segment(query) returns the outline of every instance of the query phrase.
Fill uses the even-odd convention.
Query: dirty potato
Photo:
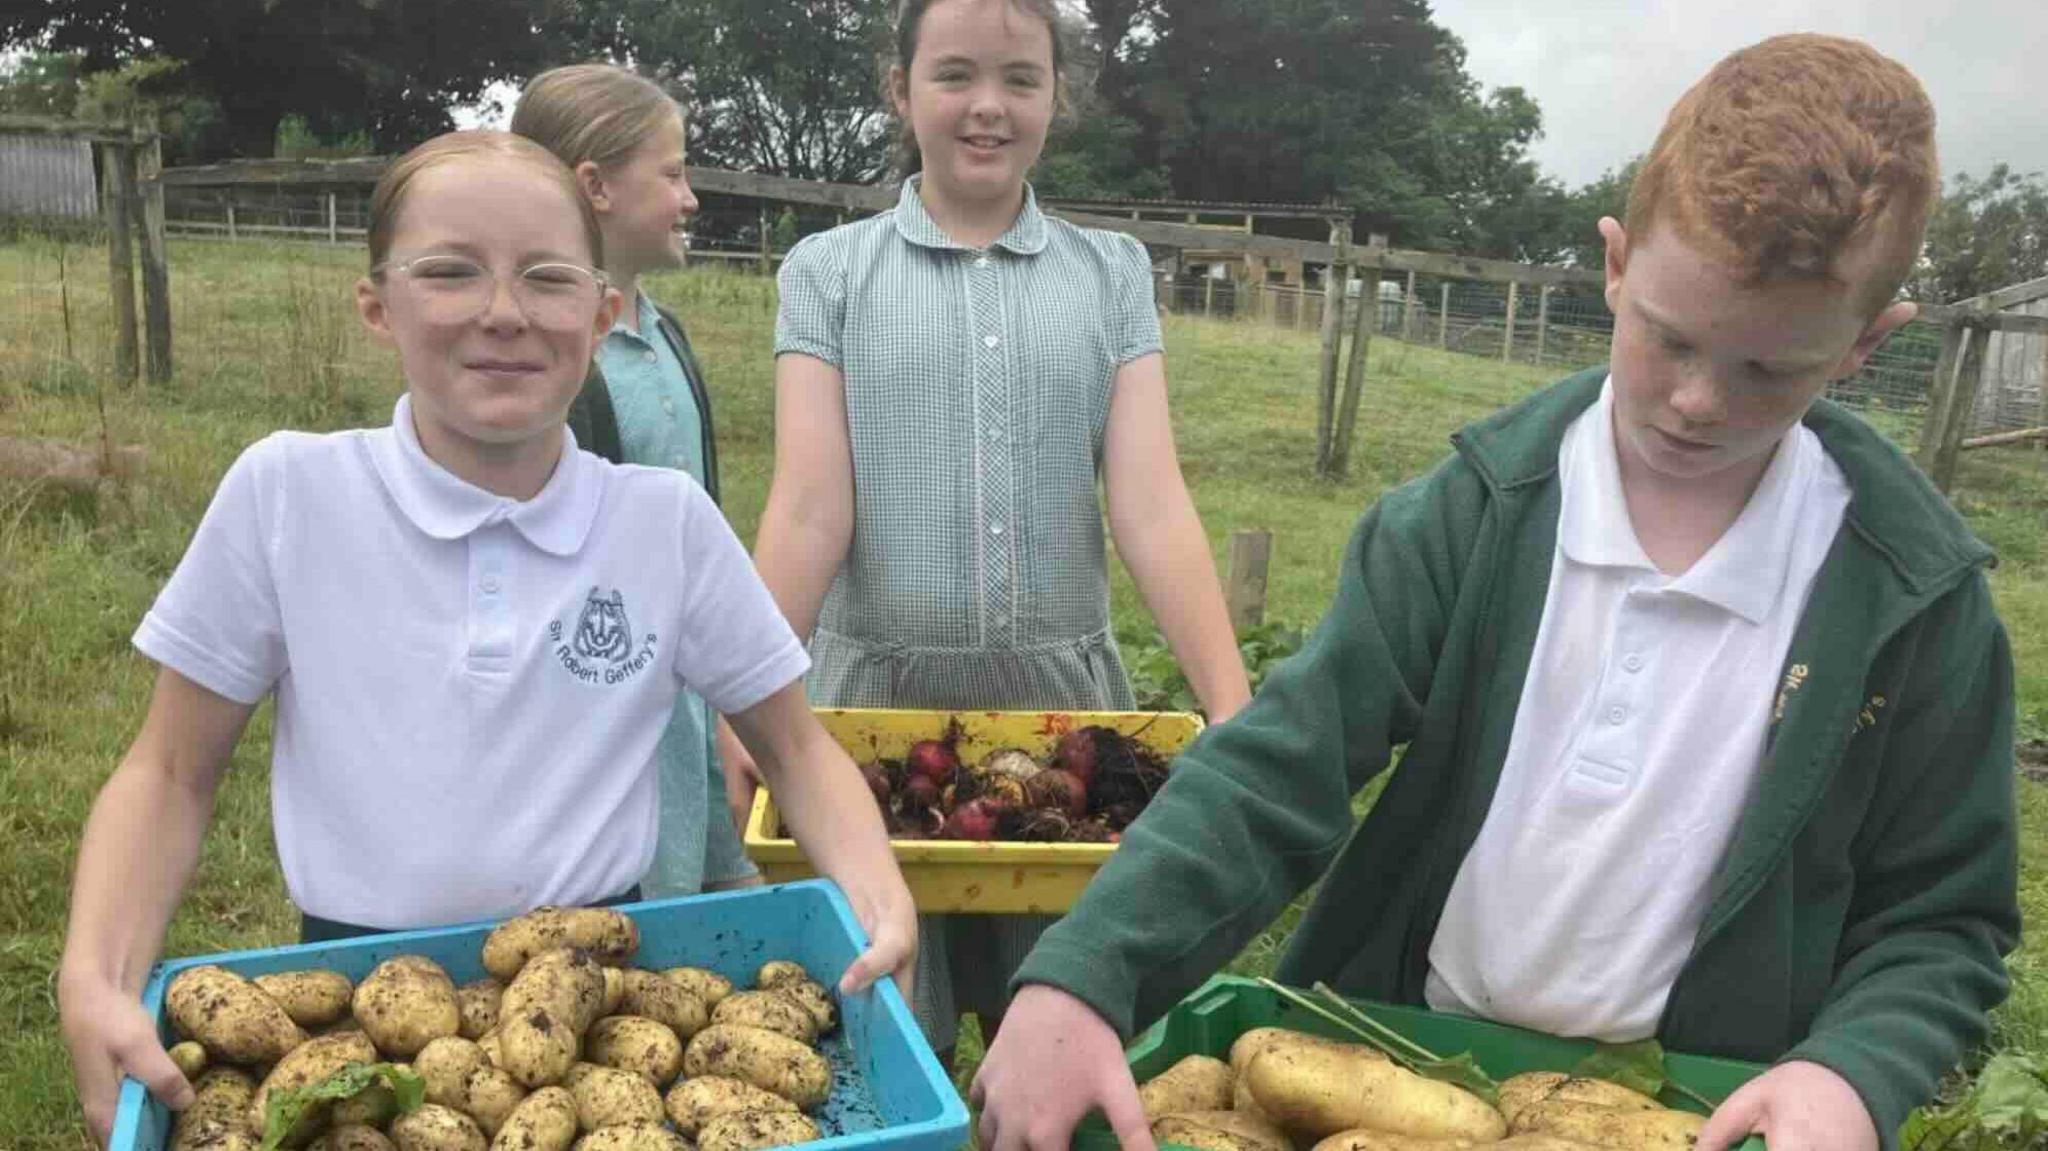
[[[392,1121],[389,1136],[399,1151],[487,1151],[487,1143],[482,1131],[468,1116],[448,1107],[428,1103]]]
[[[439,965],[421,956],[397,956],[381,964],[355,988],[352,1004],[354,1016],[379,1050],[392,1058],[411,1059],[435,1038],[459,1034],[461,1020],[454,983]]]
[[[1660,1108],[1652,1110],[1628,1109],[1571,1101],[1550,1099],[1527,1105],[1518,1112],[1514,1128],[1515,1133],[1541,1133],[1608,1147],[1623,1147],[1645,1151],[1689,1151],[1706,1120],[1702,1115]]]
[[[1539,1103],[1552,1101],[1580,1103],[1634,1110],[1655,1110],[1661,1107],[1654,1099],[1625,1087],[1599,1079],[1576,1077],[1557,1072],[1530,1072],[1511,1077],[1500,1084],[1498,1106],[1513,1130],[1518,1116],[1529,1107]]]
[[[579,1127],[586,1132],[606,1127],[640,1124],[660,1124],[664,1116],[662,1097],[647,1079],[637,1073],[592,1065],[578,1067],[579,1074],[569,1088],[575,1103]]]
[[[237,1064],[273,1064],[308,1038],[306,1034],[274,999],[248,980],[216,966],[208,965],[183,970],[171,983],[165,1000],[178,1033],[200,1043],[212,1059]]]
[[[574,1100],[564,1087],[542,1087],[526,1097],[506,1119],[493,1138],[489,1151],[568,1151],[579,1131]]]
[[[767,991],[750,991],[736,993],[724,999],[712,1012],[710,1022],[754,1027],[779,1033],[808,1045],[815,1044],[818,1033],[817,1021],[809,1009],[782,989]]]
[[[173,1045],[167,1051],[167,1055],[188,1081],[195,1081],[207,1066],[207,1056],[203,1046],[195,1041],[188,1040]]]
[[[277,1093],[296,1090],[323,1081],[352,1063],[376,1061],[377,1053],[367,1037],[358,1033],[313,1038],[291,1051],[273,1067],[251,1099],[248,1118],[249,1125],[259,1133],[264,1129],[270,1098]],[[310,1139],[327,1122],[330,1106],[316,1105],[305,1110],[299,1123],[287,1137],[286,1145],[296,1146]]]
[[[604,1128],[585,1135],[573,1145],[573,1151],[691,1151],[691,1143],[660,1125],[628,1125]]]
[[[710,1022],[709,1013],[703,1002],[676,982],[653,972],[628,968],[623,972],[624,992],[617,1013],[653,1019],[669,1027],[685,1043]]]
[[[604,982],[601,968],[586,952],[561,948],[533,956],[506,990],[497,1042],[503,1065],[526,1089],[557,1083],[578,1057],[582,1033],[595,1020],[602,1005]]]
[[[1359,1053],[1368,1058],[1386,1059],[1385,1055],[1373,1048],[1278,1027],[1261,1027],[1244,1032],[1233,1043],[1229,1053],[1229,1063],[1234,1073],[1242,1078],[1253,1057],[1266,1050],[1290,1046],[1318,1046],[1344,1051]]]
[[[375,1127],[358,1124],[333,1127],[309,1145],[307,1151],[395,1151],[395,1147],[385,1135]]]
[[[495,1066],[504,1066],[504,1061],[500,1038],[500,1028],[494,1027],[476,1039],[477,1044],[484,1054],[488,1062]]]
[[[399,1112],[398,1102],[391,1088],[377,1082],[354,1096],[334,1103],[329,1115],[330,1122],[336,1126],[359,1125],[383,1129]]]
[[[622,968],[608,966],[603,968],[604,986],[602,1005],[599,1011],[599,1016],[617,1014],[624,998],[626,987],[626,978]]]
[[[681,1067],[683,1046],[673,1030],[656,1021],[636,1016],[615,1015],[599,1019],[585,1035],[585,1056],[589,1062],[642,1074],[658,1088],[665,1087],[674,1080]]]
[[[424,1081],[425,1100],[467,1112],[467,1082],[473,1073],[489,1064],[480,1046],[457,1036],[442,1036],[433,1040],[420,1050],[413,1060],[413,1068]]]
[[[788,1100],[735,1078],[708,1075],[683,1081],[670,1090],[664,1100],[667,1115],[679,1132],[694,1139],[709,1120],[724,1115],[743,1112],[797,1112],[797,1106]]]
[[[473,1072],[464,1084],[463,1091],[468,1105],[463,1108],[477,1123],[487,1136],[495,1136],[503,1125],[527,1097],[527,1092],[507,1070],[491,1066],[484,1066]]]
[[[171,1146],[174,1151],[260,1151],[261,1141],[260,1136],[244,1127],[223,1120],[207,1119],[180,1126]]]
[[[792,961],[782,960],[773,960],[762,965],[757,971],[755,979],[756,989],[771,989],[789,983],[810,980],[809,973],[802,965]]]
[[[1159,1117],[1150,1126],[1154,1137],[1160,1144],[1171,1143],[1213,1151],[1291,1151],[1291,1144],[1283,1130],[1269,1121],[1228,1110],[1187,1112]]]
[[[615,966],[627,963],[638,949],[639,935],[636,923],[622,912],[605,908],[563,908],[550,906],[510,919],[492,931],[482,947],[482,963],[492,977],[510,983],[529,959],[550,950],[565,947],[580,948],[602,963]]]
[[[1252,1094],[1262,1111],[1285,1127],[1318,1138],[1361,1127],[1408,1135],[1491,1141],[1505,1136],[1507,1124],[1498,1111],[1477,1096],[1449,1084],[1423,1078],[1384,1059],[1373,1059],[1353,1052],[1313,1046],[1289,1046],[1264,1051],[1253,1057],[1247,1070]]]
[[[822,1138],[820,1130],[810,1118],[797,1111],[747,1111],[715,1116],[702,1129],[697,1138],[699,1151],[750,1151],[801,1144]]]
[[[838,1024],[837,1007],[830,992],[822,985],[808,979],[801,981],[790,981],[779,984],[770,990],[789,997],[805,1008],[815,1020],[818,1034],[826,1035],[835,1030]]]
[[[354,985],[344,974],[329,970],[304,970],[256,976],[253,982],[279,1003],[296,1023],[309,1030],[325,1027],[340,1020],[350,1009]]]
[[[249,1135],[252,1148],[261,1131],[249,1124],[249,1109],[258,1085],[252,1076],[232,1067],[216,1067],[203,1073],[194,1082],[195,1096],[193,1102],[175,1118],[170,1147],[175,1151],[197,1151],[201,1148],[224,1147],[229,1145],[219,1141],[232,1131]]]
[[[1437,1139],[1388,1133],[1367,1128],[1361,1128],[1334,1134],[1316,1143],[1310,1151],[1457,1151],[1484,1146],[1487,1151],[1496,1151],[1509,1145],[1505,1142],[1480,1144],[1461,1139]],[[1597,1151],[1591,1148],[1578,1148],[1577,1151]],[[1522,1151],[1540,1151],[1534,1148],[1526,1148]],[[1563,1147],[1553,1151],[1570,1151]]]
[[[1139,1088],[1140,1099],[1148,1120],[1155,1120],[1163,1116],[1185,1112],[1208,1112],[1228,1110],[1231,1106],[1235,1076],[1227,1062],[1208,1056],[1190,1054]]]
[[[693,994],[709,1008],[715,1007],[721,1000],[734,991],[733,983],[721,975],[706,969],[682,966],[664,969],[661,974]]]
[[[830,1091],[831,1069],[822,1055],[804,1045],[779,1034],[748,1027],[714,1024],[695,1036],[685,1049],[684,1070],[689,1077],[712,1075],[739,1079],[789,1100],[807,1111],[822,1104]]]
[[[489,977],[459,986],[456,993],[460,1018],[460,1037],[477,1040],[498,1026],[501,1002],[506,985],[495,978]]]

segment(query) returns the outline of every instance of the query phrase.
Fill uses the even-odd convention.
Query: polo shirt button
[[[994,349],[1000,345],[1000,338],[996,335],[991,334],[984,337],[984,343],[987,348]]]
[[[1633,673],[1641,671],[1645,661],[1639,653],[1631,653],[1624,658],[1623,664],[1626,670]]]
[[[494,577],[486,577],[481,583],[481,588],[484,593],[488,595],[494,594],[498,592],[500,588],[500,582]]]
[[[1615,705],[1609,709],[1607,716],[1609,723],[1613,725],[1622,725],[1628,717],[1628,709],[1622,705]]]
[[[652,364],[657,362],[658,357],[656,352],[650,349],[642,353],[642,358],[645,363]]]
[[[665,397],[662,401],[662,407],[665,414],[673,416],[675,410],[673,400]]]
[[[985,254],[977,257],[974,264],[978,268],[984,268],[988,266],[989,262],[989,257]]]

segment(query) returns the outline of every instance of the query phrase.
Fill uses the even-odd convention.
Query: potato
[[[777,1033],[732,1025],[714,1024],[695,1036],[685,1049],[684,1070],[687,1076],[715,1075],[739,1079],[789,1100],[805,1111],[821,1105],[829,1093],[832,1073],[824,1057],[808,1047]]]
[[[733,983],[721,975],[706,969],[683,966],[665,969],[661,974],[693,994],[709,1008],[714,1007],[735,989]]]
[[[466,1110],[486,1135],[495,1137],[506,1122],[527,1097],[527,1092],[509,1072],[501,1068],[486,1066],[471,1073],[463,1088],[467,1103]]]
[[[296,1048],[276,1064],[251,1099],[248,1120],[250,1127],[260,1133],[265,1129],[269,1098],[280,1092],[296,1090],[325,1080],[351,1063],[376,1061],[377,1053],[366,1036],[359,1033],[313,1038]],[[316,1103],[306,1110],[285,1141],[288,1146],[302,1145],[326,1125],[331,1107]]]
[[[476,1041],[490,1063],[495,1066],[503,1066],[504,1060],[500,1037],[499,1028],[495,1027],[478,1037]]]
[[[245,1134],[249,1138],[248,1147],[255,1148],[261,1131],[249,1125],[249,1107],[258,1085],[251,1075],[230,1067],[217,1067],[203,1073],[194,1083],[195,1100],[175,1118],[170,1146],[173,1151],[198,1151],[202,1148],[225,1148],[236,1145],[227,1139],[233,1133]]]
[[[1486,1151],[1493,1151],[1507,1145],[1503,1143],[1478,1144],[1465,1139],[1439,1139],[1396,1134],[1364,1128],[1337,1133],[1323,1139],[1314,1145],[1311,1151],[1462,1151],[1469,1148],[1485,1147]]]
[[[482,963],[490,975],[509,984],[531,958],[547,951],[564,947],[581,948],[606,965],[621,965],[630,960],[640,944],[637,925],[630,917],[613,909],[543,907],[505,922],[491,932],[482,948]]]
[[[328,970],[305,970],[256,976],[253,982],[279,1003],[294,1022],[309,1030],[324,1027],[340,1020],[350,1009],[354,985],[344,974]]]
[[[455,1036],[442,1036],[431,1041],[419,1051],[413,1062],[413,1068],[424,1082],[426,1101],[465,1111],[469,1111],[467,1085],[471,1074],[489,1065],[482,1049],[474,1042]]]
[[[375,1127],[357,1124],[333,1127],[309,1145],[308,1151],[395,1151],[394,1144]]]
[[[461,1021],[459,1033],[463,1038],[477,1040],[497,1027],[505,984],[494,978],[487,978],[458,986],[457,999]]]
[[[667,1087],[680,1071],[683,1051],[681,1042],[670,1028],[654,1020],[633,1016],[615,1015],[600,1019],[586,1032],[584,1053],[589,1062],[642,1074],[658,1088]]]
[[[710,1022],[708,1010],[701,1000],[677,983],[653,972],[630,969],[623,972],[625,989],[618,1013],[653,1019],[669,1027],[685,1043]]]
[[[166,997],[168,1010],[179,1033],[200,1043],[211,1058],[227,1063],[252,1064],[275,1063],[308,1037],[276,1001],[247,979],[216,966],[208,965],[183,970],[170,984]]]
[[[540,1088],[524,1099],[499,1128],[491,1144],[490,1151],[567,1151],[579,1133],[574,1100],[566,1089],[552,1086]]]
[[[354,1096],[334,1103],[329,1114],[329,1120],[334,1126],[357,1125],[384,1128],[399,1112],[397,1100],[391,1089],[378,1082]]]
[[[1237,1113],[1254,1117],[1266,1122],[1271,1122],[1270,1117],[1265,1114],[1251,1094],[1248,1075],[1238,1074],[1235,1078],[1231,1106],[1231,1110]]]
[[[698,1137],[698,1151],[755,1151],[810,1142],[822,1138],[820,1130],[810,1118],[797,1111],[748,1111],[725,1114],[712,1118],[702,1129]]]
[[[1318,1138],[1360,1127],[1416,1136],[1492,1141],[1505,1136],[1507,1125],[1499,1112],[1480,1098],[1450,1084],[1426,1079],[1388,1061],[1322,1046],[1285,1046],[1257,1053],[1247,1069],[1251,1091],[1261,1110],[1285,1127]]]
[[[604,1128],[585,1135],[573,1145],[574,1151],[691,1151],[691,1144],[679,1136],[658,1125],[629,1125]]]
[[[1661,1107],[1654,1099],[1622,1086],[1597,1079],[1570,1076],[1560,1072],[1531,1072],[1511,1077],[1501,1083],[1498,1107],[1513,1130],[1518,1115],[1529,1106],[1546,1101],[1566,1101],[1635,1110],[1655,1110]]]
[[[664,1116],[662,1097],[647,1079],[637,1073],[588,1064],[569,1087],[575,1103],[579,1128],[587,1132],[606,1127],[639,1124],[660,1124]]]
[[[771,989],[786,983],[810,980],[809,972],[796,962],[784,960],[768,961],[756,971],[755,983],[756,989]]]
[[[1286,1046],[1320,1046],[1359,1053],[1371,1058],[1385,1059],[1386,1055],[1375,1048],[1336,1040],[1278,1027],[1261,1027],[1242,1033],[1232,1045],[1229,1055],[1230,1066],[1237,1075],[1242,1077],[1252,1058],[1263,1051]]]
[[[1155,1120],[1163,1116],[1185,1112],[1211,1112],[1228,1110],[1231,1105],[1235,1076],[1228,1064],[1209,1056],[1189,1055],[1140,1087],[1139,1096],[1148,1120]]]
[[[421,956],[399,956],[382,963],[356,987],[352,1001],[354,1016],[380,1052],[397,1059],[411,1059],[435,1038],[459,1036],[461,1018],[453,982],[439,965]]]
[[[581,1033],[594,1021],[602,1004],[604,981],[599,965],[585,952],[560,949],[533,956],[506,990],[497,1042],[504,1066],[520,1084],[529,1089],[556,1083],[576,1060],[580,1050]]]
[[[397,1117],[391,1124],[390,1136],[398,1151],[487,1151],[487,1144],[481,1129],[467,1116],[458,1111],[437,1104],[425,1103],[411,1113]]]
[[[724,999],[711,1014],[711,1022],[755,1027],[780,1033],[807,1045],[814,1045],[817,1038],[817,1023],[808,1008],[780,990],[739,992]]]
[[[181,1126],[172,1144],[175,1151],[260,1151],[261,1141],[259,1136],[243,1127],[223,1120],[205,1119]]]
[[[195,1081],[207,1067],[207,1057],[204,1046],[194,1041],[187,1040],[176,1044],[169,1048],[167,1053],[172,1062],[189,1081]]]
[[[623,969],[608,966],[603,968],[604,986],[602,1006],[599,1012],[600,1016],[617,1013],[624,997],[626,985],[625,975]]]
[[[837,1008],[829,991],[820,984],[807,979],[802,981],[786,981],[770,989],[775,993],[789,997],[810,1013],[815,1021],[818,1034],[825,1035],[837,1028]]]
[[[1646,1110],[1601,1106],[1589,1103],[1551,1099],[1527,1105],[1517,1115],[1515,1130],[1517,1134],[1530,1132],[1547,1134],[1602,1146],[1627,1148],[1636,1151],[1689,1151],[1706,1119],[1693,1113],[1664,1109]]]
[[[1270,1121],[1226,1110],[1188,1112],[1162,1116],[1150,1125],[1154,1138],[1162,1144],[1169,1142],[1214,1151],[1292,1151],[1292,1145],[1284,1132]]]
[[[680,1082],[668,1092],[664,1102],[668,1118],[683,1135],[695,1138],[707,1122],[720,1116],[740,1112],[797,1112],[796,1104],[739,1079],[708,1075]]]

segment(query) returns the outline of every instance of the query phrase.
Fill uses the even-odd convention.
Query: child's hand
[[[1091,1109],[1101,1108],[1124,1151],[1154,1151],[1155,1144],[1118,1036],[1112,1027],[1082,1000],[1049,985],[1027,985],[1017,993],[971,1087],[970,1100],[981,1111],[977,1145],[986,1151],[1066,1151],[1075,1128]]]
[[[1836,1072],[1816,1063],[1796,1061],[1779,1065],[1742,1087],[1716,1110],[1696,1140],[1695,1151],[1719,1151],[1736,1146],[1752,1133],[1763,1135],[1770,1151],[1877,1151],[1880,1144],[1874,1122],[1856,1090]]]
[[[723,716],[715,718],[715,745],[724,778],[727,803],[736,829],[744,836],[760,780],[759,773],[752,756]]]
[[[907,1002],[911,997],[917,947],[917,916],[914,904],[899,876],[892,873],[879,891],[854,891],[843,886],[857,920],[869,937],[870,945],[849,967],[838,984],[841,994],[851,994],[864,989],[881,977],[894,975],[899,991]]]
[[[160,1042],[156,1026],[136,998],[113,986],[59,978],[59,995],[62,1030],[70,1053],[78,1095],[93,1138],[104,1147],[109,1138],[124,1074],[141,1080],[153,1095],[173,1110],[182,1110],[193,1101],[194,1089],[170,1058]]]

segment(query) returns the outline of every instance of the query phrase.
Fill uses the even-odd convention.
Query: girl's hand
[[[859,992],[885,976],[892,976],[906,1002],[911,998],[917,948],[917,918],[915,906],[898,876],[890,875],[877,892],[845,889],[856,918],[870,939],[870,946],[849,967],[838,985],[842,995]]]
[[[136,1078],[173,1111],[185,1109],[194,1099],[193,1087],[170,1059],[159,1039],[157,1028],[136,997],[106,983],[72,979],[60,974],[58,992],[62,1032],[70,1053],[78,1095],[92,1136],[103,1147],[109,1140],[123,1075]]]
[[[1817,1063],[1794,1061],[1779,1065],[1743,1086],[1718,1107],[1696,1140],[1696,1151],[1726,1151],[1753,1134],[1762,1134],[1771,1151],[1877,1151],[1880,1145],[1874,1122],[1856,1089],[1834,1071]]]

